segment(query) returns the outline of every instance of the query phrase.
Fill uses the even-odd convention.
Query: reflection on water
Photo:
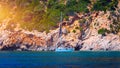
[[[21,67],[19,68],[24,67],[32,67],[49,68],[60,68],[58,67],[63,68],[94,68],[92,67],[97,68],[107,68],[105,67],[114,68],[119,68],[120,66],[120,52],[115,51],[107,52],[108,51],[104,52],[97,52],[85,51],[82,51],[78,52],[61,52],[63,53],[59,52],[0,52],[0,68],[3,67]]]

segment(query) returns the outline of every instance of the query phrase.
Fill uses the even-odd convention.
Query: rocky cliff
[[[72,24],[68,24],[72,22],[68,21],[65,21],[62,28],[62,34],[63,32],[62,39],[62,44],[66,47],[72,47],[76,49],[74,50],[94,50],[92,51],[101,50],[120,50],[120,37],[119,33],[117,34],[111,33],[105,33],[105,35],[99,34],[98,31],[99,29],[104,28],[110,31],[111,30],[110,25],[113,24],[113,20],[109,19],[109,17],[111,14],[109,11],[105,13],[106,12],[101,11],[97,12],[94,12],[83,15],[78,14],[71,19],[73,20]],[[1,30],[0,37],[0,50],[12,50],[25,51],[23,50],[32,51],[54,51],[56,47],[56,43],[58,46],[60,41],[58,36],[59,30],[59,28],[58,28],[54,30],[50,30],[50,32],[48,33],[44,32],[40,32],[36,31],[35,30],[30,32],[30,31],[23,30],[13,31],[12,32],[7,30]]]
[[[119,52],[120,48],[120,2],[118,2],[118,8],[115,9],[115,11],[94,11],[86,13],[75,13],[75,15],[70,15],[68,16],[68,20],[64,20],[62,24],[62,43],[66,48],[68,47],[72,47],[79,51],[87,50],[97,51],[102,50],[107,50],[109,51],[118,50]],[[54,51],[56,47],[56,45],[59,46],[60,44],[59,33],[59,29],[57,26],[55,29],[51,30],[47,33],[45,31],[43,32],[39,32],[36,30],[31,31],[25,30],[19,27],[19,24],[15,25],[13,21],[12,24],[13,28],[15,26],[16,28],[11,31],[9,28],[6,28],[9,24],[11,21],[11,20],[7,18],[8,19],[3,19],[5,20],[1,23],[0,24],[0,50],[3,51],[7,50],[12,51],[16,50],[19,51]]]

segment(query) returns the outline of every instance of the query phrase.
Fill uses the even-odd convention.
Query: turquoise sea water
[[[86,51],[70,52],[26,52],[28,51],[24,52],[11,52],[1,51],[0,54],[0,68],[4,68],[6,67],[11,68],[15,67],[13,68],[107,68],[105,67],[110,68],[120,68],[120,52],[116,51],[99,51],[95,52],[91,51]]]

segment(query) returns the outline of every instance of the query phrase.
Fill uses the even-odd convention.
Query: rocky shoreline
[[[52,30],[54,31],[50,31],[52,32],[47,34],[35,31],[33,32],[25,31],[27,32],[23,31],[19,31],[13,32],[6,31],[2,32],[5,34],[0,33],[2,34],[0,38],[0,50],[3,51],[54,51],[56,47],[56,42],[59,42],[57,35],[58,37],[58,30]],[[68,33],[70,34],[64,35],[62,37],[62,41],[63,39],[62,44],[66,47],[71,47],[75,48],[76,51],[85,51],[83,50],[88,51],[115,51],[115,50],[119,51],[120,49],[120,36],[112,34],[108,34],[105,36],[99,35],[101,34],[91,36],[88,38],[84,40],[80,40],[78,36],[72,33]],[[73,37],[76,36],[76,38]]]

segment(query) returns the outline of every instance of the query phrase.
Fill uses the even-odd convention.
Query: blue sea
[[[0,54],[0,68],[120,68],[120,52],[118,51],[84,51],[68,52],[43,52],[27,51],[21,51],[23,52],[15,51],[1,51]]]

